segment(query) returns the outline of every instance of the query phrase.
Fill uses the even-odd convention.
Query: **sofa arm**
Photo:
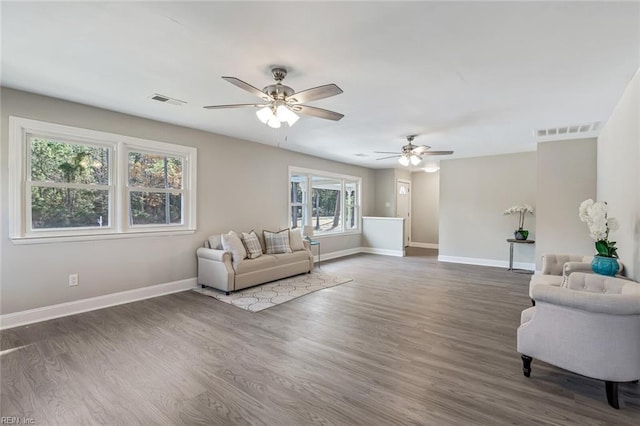
[[[563,266],[563,274],[562,287],[567,287],[568,283],[568,278],[572,273],[576,272],[589,273],[593,273],[591,263],[584,262],[578,261],[568,261]]]
[[[202,247],[197,249],[198,269],[198,284],[204,285],[222,290],[228,292],[235,290],[235,272],[232,265],[231,258],[231,254],[222,250],[210,249]]]
[[[640,315],[640,294],[598,293],[551,286],[535,286],[532,290],[533,299],[538,303],[546,303],[554,305],[562,306],[588,312],[615,315]]]
[[[223,262],[226,260],[231,261],[231,253],[227,252],[223,250],[211,249],[203,247],[197,248],[197,254],[198,258],[202,258],[217,261]]]
[[[579,255],[563,254],[546,254],[542,256],[542,267],[541,274],[546,275],[554,275],[561,276],[563,273],[563,267],[566,262],[578,262],[582,261],[583,257]]]

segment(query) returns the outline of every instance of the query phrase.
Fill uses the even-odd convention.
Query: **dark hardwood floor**
[[[185,292],[8,330],[0,332],[1,360],[0,415],[34,419],[35,424],[85,425],[186,424],[227,425],[239,424],[272,425],[504,425],[640,425],[640,384],[620,384],[621,410],[608,407],[603,382],[582,377],[534,360],[531,378],[522,376],[520,356],[515,349],[520,312],[531,304],[527,295],[528,276],[496,268],[438,263],[433,250],[411,249],[408,257],[398,258],[363,254],[321,263],[325,273],[353,278],[353,282],[323,290],[254,314],[194,292]]]

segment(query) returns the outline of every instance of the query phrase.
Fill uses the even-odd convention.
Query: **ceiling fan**
[[[408,143],[401,148],[401,152],[399,154],[395,152],[388,152],[374,151],[375,153],[390,154],[395,154],[393,155],[376,159],[381,160],[399,157],[399,162],[404,166],[413,165],[417,165],[423,160],[423,156],[440,155],[451,155],[455,151],[430,151],[431,147],[424,145],[415,145],[411,143],[417,135],[410,135],[406,137]]]
[[[283,122],[287,122],[291,127],[299,118],[296,113],[336,121],[340,120],[344,115],[336,112],[306,105],[301,103],[322,99],[344,93],[336,84],[329,84],[297,92],[282,83],[287,74],[287,69],[280,67],[274,67],[271,72],[276,83],[266,86],[261,90],[237,78],[225,76],[221,77],[228,82],[260,98],[265,103],[245,104],[219,105],[204,106],[205,109],[239,108],[246,107],[261,108],[255,113],[261,121],[273,128],[279,128]]]

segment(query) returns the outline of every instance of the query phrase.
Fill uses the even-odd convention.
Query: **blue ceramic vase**
[[[607,276],[615,276],[619,269],[619,265],[616,258],[596,255],[592,262],[592,269],[594,273]]]

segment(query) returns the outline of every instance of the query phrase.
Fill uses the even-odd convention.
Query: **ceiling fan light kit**
[[[286,68],[276,67],[271,70],[276,84],[267,85],[262,91],[251,85],[234,77],[221,77],[226,81],[258,97],[268,103],[264,104],[245,104],[204,106],[205,109],[214,109],[248,107],[256,107],[260,108],[256,113],[259,120],[263,123],[273,128],[279,128],[285,121],[291,128],[299,119],[298,114],[302,114],[335,121],[340,120],[344,115],[336,112],[301,104],[307,102],[341,94],[344,91],[334,84],[329,84],[297,92],[290,87],[283,85],[282,81],[287,74]]]
[[[406,137],[408,143],[402,147],[400,153],[375,151],[375,153],[394,154],[390,156],[379,158],[376,160],[383,160],[398,157],[398,162],[403,166],[410,166],[408,165],[417,166],[423,160],[423,156],[442,155],[449,155],[453,154],[453,151],[429,151],[432,147],[424,145],[413,145],[412,142],[417,135],[410,135]]]
[[[286,122],[290,127],[298,121],[299,117],[284,105],[281,105],[276,108],[269,106],[264,107],[257,111],[256,110],[256,115],[261,122],[268,125],[273,128],[280,128],[282,123]]]

